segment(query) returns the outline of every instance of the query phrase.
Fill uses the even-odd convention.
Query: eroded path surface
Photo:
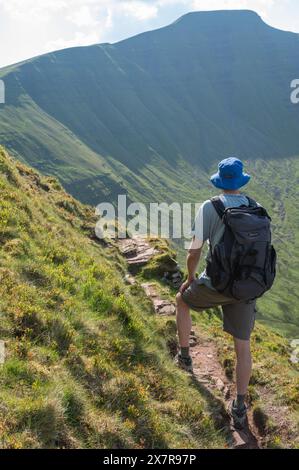
[[[231,436],[231,446],[234,448],[246,448],[252,449],[261,447],[261,441],[255,428],[250,410],[248,414],[248,427],[243,431],[235,430],[229,413],[232,400],[235,395],[235,386],[226,376],[223,368],[218,359],[217,348],[214,342],[203,337],[199,337],[198,343],[191,349],[191,355],[193,360],[194,368],[193,378],[195,382],[212,395],[219,400],[219,410]]]

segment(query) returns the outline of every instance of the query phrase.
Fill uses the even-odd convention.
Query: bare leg
[[[184,348],[189,346],[189,339],[192,326],[192,322],[188,305],[184,302],[180,293],[178,293],[176,297],[177,312],[176,317],[177,327],[179,339],[179,345]]]
[[[237,358],[236,374],[237,388],[237,395],[246,395],[249,382],[251,375],[252,366],[252,362],[250,346],[250,341],[241,340],[234,337],[235,350]]]

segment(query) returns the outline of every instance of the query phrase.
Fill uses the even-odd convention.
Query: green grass
[[[299,209],[297,190],[298,183],[299,165],[298,159],[287,160],[276,163],[272,162],[258,161],[248,167],[253,176],[252,193],[269,211],[272,218],[273,228],[273,241],[278,253],[277,276],[274,287],[258,304],[258,317],[263,323],[275,328],[291,338],[299,338],[298,291],[295,287],[299,281],[298,259],[299,245],[298,235],[299,231],[298,217]]]
[[[0,154],[0,183],[1,199],[0,244],[1,257],[0,270],[0,336],[6,345],[6,362],[0,369],[0,435],[1,447],[8,448],[172,448],[225,447],[227,440],[225,432],[217,427],[209,413],[206,399],[189,383],[189,379],[173,365],[168,347],[169,341],[175,338],[174,330],[160,322],[153,314],[151,306],[141,290],[124,284],[125,263],[114,247],[106,248],[90,239],[87,228],[95,223],[92,209],[79,203],[64,192],[53,178],[40,177],[36,172],[11,160],[2,148]]]
[[[13,161],[2,148],[0,158],[1,177],[0,181],[1,199],[0,242],[1,257],[0,272],[0,338],[6,342],[6,361],[0,369],[1,428],[1,448],[204,448],[227,447],[229,443],[226,428],[217,414],[217,402],[202,393],[183,372],[176,369],[171,359],[176,347],[176,328],[174,319],[154,316],[152,306],[139,285],[129,286],[125,284],[126,263],[115,248],[96,243],[90,237],[90,229],[96,221],[91,208],[83,205],[64,192],[55,179],[43,177],[23,164]],[[268,420],[267,407],[261,392],[264,387],[271,390],[271,399],[282,406],[288,406],[290,418],[296,422],[298,414],[298,369],[289,363],[290,349],[287,341],[266,327],[259,324],[253,337],[254,371],[249,395],[256,409],[257,420],[266,433],[269,447],[292,446]],[[218,311],[210,311],[201,315],[193,314],[194,325],[218,345],[220,358],[229,377],[233,376],[234,360],[232,345],[221,329],[221,322]],[[174,256],[165,241],[153,239],[152,243],[164,251],[164,255],[156,257],[147,269],[138,273],[138,279],[153,279],[164,297],[172,296],[168,288],[159,282],[160,268]]]

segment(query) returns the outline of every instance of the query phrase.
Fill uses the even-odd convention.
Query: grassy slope
[[[136,176],[120,163],[99,161],[88,147],[81,146],[81,152],[76,151],[76,137],[71,137],[65,129],[63,134],[57,122],[51,122],[55,131],[52,138],[47,127],[47,139],[55,142],[53,153],[49,153],[49,158],[46,163],[31,162],[43,169],[44,173],[51,173],[62,178],[67,189],[73,188],[73,192],[80,200],[87,201],[91,194],[95,201],[106,200],[115,200],[116,194],[128,194],[130,200],[147,202],[156,201],[200,202],[213,195],[213,190],[208,181],[207,173],[182,161],[177,162],[177,167],[172,167],[166,162],[161,161],[158,157],[148,164]],[[249,193],[268,208],[276,226],[274,241],[279,253],[279,263],[278,280],[274,289],[261,303],[262,308],[259,313],[261,319],[292,337],[297,337],[299,333],[298,300],[297,288],[298,282],[297,260],[298,256],[298,225],[296,215],[298,211],[298,204],[295,192],[298,179],[298,159],[286,159],[282,161],[275,160],[247,162],[254,176],[253,181],[248,188]],[[22,147],[26,148],[29,154],[34,147],[38,148],[44,139],[44,152],[48,152],[49,146],[43,135],[43,129],[36,125],[29,134],[25,133],[18,149],[18,158],[24,159],[20,154]],[[72,160],[72,166],[61,142],[62,137],[69,142],[72,153],[77,159]],[[90,155],[94,158],[94,170],[90,169],[86,162]],[[80,174],[81,184],[73,186],[74,174]],[[20,126],[19,132],[23,129],[16,112],[15,116],[16,130]],[[286,215],[281,217],[279,204],[283,204]],[[181,249],[180,258],[182,264],[185,253]],[[96,185],[94,181],[94,172],[98,175]],[[40,134],[39,142],[33,139]],[[26,160],[31,160],[26,152]],[[210,173],[216,169],[211,167]],[[56,156],[53,162],[54,152]]]
[[[148,301],[138,286],[130,287],[124,284],[125,264],[115,248],[102,246],[93,242],[88,235],[95,222],[91,209],[80,204],[62,190],[56,180],[39,176],[36,172],[13,160],[1,148],[0,159],[1,178],[0,247],[1,251],[0,282],[1,337],[6,343],[7,356],[5,364],[0,368],[1,398],[1,446],[6,448],[37,447],[226,447],[227,437],[215,403],[173,366],[168,348],[175,343],[175,320],[155,317]],[[254,344],[256,364],[253,383],[271,386],[279,403],[290,405],[290,415],[295,421],[298,404],[298,376],[295,368],[288,363],[289,349],[285,340],[262,326],[257,328]],[[220,322],[217,312],[208,312],[202,316],[194,315],[194,321],[209,337],[219,341],[221,358],[226,361],[226,368],[231,369],[231,345],[220,331]],[[272,427],[268,445],[281,445],[281,438],[278,431]],[[262,409],[264,402],[257,399],[257,390],[252,388],[251,393],[257,407]],[[296,445],[288,441],[285,445]]]
[[[216,430],[212,419],[207,413],[207,403],[199,391],[190,385],[184,374],[174,368],[168,353],[166,341],[174,336],[173,322],[165,325],[155,318],[150,305],[141,290],[124,284],[125,264],[115,248],[102,247],[91,240],[88,235],[95,222],[91,209],[75,201],[62,190],[55,179],[42,177],[22,164],[13,162],[2,148],[0,154],[0,245],[1,255],[0,278],[0,338],[6,342],[7,357],[4,365],[0,367],[0,421],[1,447],[9,448],[56,447],[206,447],[226,446],[225,433]]]
[[[299,158],[275,162],[258,161],[248,166],[253,178],[250,191],[269,211],[273,224],[273,239],[278,255],[277,277],[273,289],[258,302],[258,318],[268,325],[277,329],[291,338],[299,338],[299,318],[298,311],[299,299],[297,286],[299,282],[298,255],[299,251],[299,222],[298,218],[299,210],[298,192]]]
[[[6,83],[7,104],[0,108],[0,140],[20,159],[39,169],[45,174],[53,174],[61,180],[66,189],[83,202],[115,201],[117,194],[128,194],[131,200],[146,202],[161,201],[174,202],[202,201],[214,194],[206,176],[212,160],[223,156],[224,152],[239,152],[240,157],[248,156],[255,178],[248,191],[270,210],[276,226],[274,235],[279,254],[278,279],[274,289],[259,303],[259,319],[292,337],[299,336],[298,287],[298,206],[295,189],[298,184],[298,160],[272,158],[291,155],[298,147],[298,106],[291,105],[289,83],[297,74],[294,58],[298,49],[298,36],[269,28],[254,15],[244,12],[227,13],[188,15],[172,25],[113,45],[104,45],[68,50],[46,55],[0,71]],[[287,216],[281,217],[279,204],[283,204]]]

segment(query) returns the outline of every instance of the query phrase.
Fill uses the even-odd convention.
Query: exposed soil
[[[214,342],[203,337],[199,337],[198,344],[191,349],[191,354],[193,361],[193,373],[194,381],[201,385],[203,390],[204,389],[217,398],[220,402],[220,412],[224,423],[227,427],[231,438],[231,447],[236,448],[246,448],[252,449],[261,447],[261,440],[254,425],[250,408],[248,414],[248,425],[244,431],[235,430],[230,415],[230,409],[233,397],[235,396],[235,385],[226,376],[223,368],[218,359],[217,347]]]

